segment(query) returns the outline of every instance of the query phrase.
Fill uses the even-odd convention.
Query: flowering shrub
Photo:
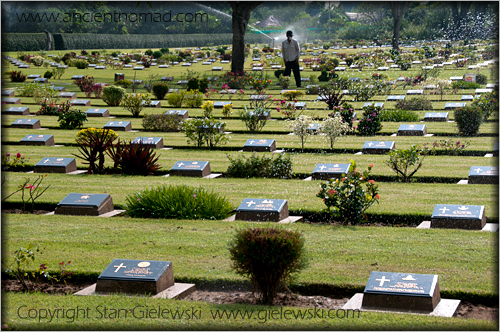
[[[323,121],[319,129],[319,131],[327,137],[330,142],[330,147],[332,150],[336,138],[351,131],[352,131],[352,126],[351,122],[346,122],[342,115],[340,113],[336,113],[332,116],[329,116]],[[351,117],[352,120],[352,114]]]
[[[13,158],[11,153],[2,153],[2,161],[1,159],[2,170],[5,171],[9,169],[11,167],[24,167],[26,158],[23,156],[18,152]]]
[[[312,117],[304,115],[301,115],[294,120],[290,119],[286,120],[285,124],[291,131],[292,129],[293,134],[299,137],[301,144],[301,148],[303,152],[304,149],[304,145],[311,133],[308,129],[311,124]]]
[[[103,88],[102,84],[96,83],[97,84],[93,84],[92,88],[92,92],[94,93],[95,98],[100,99]]]
[[[253,89],[255,89],[258,94],[260,94],[264,92],[269,86],[272,82],[272,80],[271,79],[253,78],[249,82]]]
[[[178,90],[180,91],[177,91],[167,95],[167,99],[168,103],[174,107],[181,107],[183,103],[186,93],[186,91],[182,90]]]
[[[363,114],[363,118],[359,121],[358,128],[359,133],[364,136],[370,136],[374,135],[381,130],[382,126],[380,118],[381,107],[376,106],[372,105],[367,106],[363,107],[364,112]]]
[[[29,211],[32,213],[34,209],[36,199],[40,197],[50,186],[50,185],[44,188],[40,187],[43,181],[47,174],[43,175],[39,175],[32,183],[30,178],[26,178],[22,184],[18,186],[18,190],[15,191],[2,199],[2,202],[16,193],[21,192],[21,199],[23,203],[22,211],[26,211],[27,207],[26,206],[27,203],[31,202],[31,206]]]
[[[355,109],[349,104],[344,102],[343,106],[334,106],[332,112],[328,113],[328,117],[333,117],[338,113],[339,113],[344,123],[346,123],[351,129],[353,126]]]
[[[122,101],[122,106],[126,109],[132,113],[133,117],[138,117],[144,106],[143,102],[148,103],[150,102],[150,99],[149,94],[133,93],[126,93],[123,98]]]
[[[222,113],[226,118],[230,118],[229,117],[233,112],[232,108],[232,104],[225,104],[222,109]]]
[[[493,112],[498,112],[499,108],[498,95],[498,91],[495,91],[487,93],[481,94],[481,96],[473,101],[472,106],[478,107],[483,113],[484,115],[484,121],[485,121],[490,117]]]
[[[228,155],[226,156],[230,160],[230,164],[226,172],[230,177],[241,178],[250,178],[254,177],[263,178],[282,178],[287,179],[292,178],[293,174],[292,167],[292,162],[290,156],[284,153],[273,153],[269,158],[268,153],[260,155],[255,151],[249,158],[243,156],[233,159]]]
[[[208,118],[209,117],[211,116],[214,108],[214,102],[209,100],[205,101],[201,107],[202,107],[203,111],[203,116]]]
[[[54,103],[56,102],[48,102],[47,100],[43,100],[41,104],[41,106],[40,110],[35,113],[37,115],[58,115],[59,113],[59,106]]]
[[[286,98],[288,101],[292,101],[295,100],[295,103],[297,98],[302,96],[305,94],[301,91],[295,90],[290,90],[283,93],[282,92],[282,96]]]
[[[240,89],[244,88],[247,83],[248,85],[249,79],[249,78],[246,74],[246,72],[227,72],[226,74],[219,76],[219,84],[224,85],[222,84],[226,84],[232,89]]]
[[[280,74],[279,79],[278,77],[278,82],[280,85],[282,89],[288,89],[290,87],[291,81],[291,77],[289,76],[283,76],[283,74]]]
[[[188,143],[194,142],[198,148],[206,144],[210,148],[216,147],[216,145],[224,144],[229,140],[225,134],[225,129],[226,123],[220,122],[212,118],[198,119],[193,118],[189,119],[182,124]]]
[[[48,101],[49,103],[57,101],[58,97],[58,91],[55,90],[53,86],[46,84],[38,84],[39,86],[34,89],[33,92],[33,98],[36,104],[40,104],[44,101]]]
[[[342,179],[331,179],[327,182],[320,185],[320,190],[316,196],[322,199],[329,211],[333,216],[341,219],[347,225],[350,221],[353,226],[367,218],[365,212],[373,203],[377,202],[381,198],[378,194],[378,186],[375,181],[369,179],[370,174],[373,164],[368,165],[368,170],[362,173],[357,170],[355,161],[351,159],[348,174],[344,175]]]
[[[197,90],[191,90],[186,92],[183,99],[183,103],[184,103],[186,107],[195,108],[199,107],[202,105],[204,98],[204,94],[200,92]]]
[[[430,151],[431,154],[436,154],[437,149],[441,149],[455,156],[457,155],[461,155],[464,149],[469,145],[469,141],[463,141],[465,142],[458,141],[454,142],[454,140],[450,139],[446,139],[444,140],[436,141],[432,144],[432,148]],[[425,142],[424,147],[428,144],[426,143]]]
[[[377,94],[377,89],[363,83],[359,83],[361,84],[354,84],[349,90],[350,94],[354,96],[354,102],[365,101],[369,100],[369,99]]]
[[[248,108],[245,105],[244,109],[239,112],[240,119],[244,122],[248,130],[253,133],[261,131],[265,125],[267,121],[268,115],[270,111],[263,107]]]
[[[281,112],[284,117],[290,119],[295,119],[297,115],[297,109],[295,106],[296,99],[294,102],[289,102],[285,100],[279,99],[274,99],[274,103],[278,106],[276,108],[277,112]]]
[[[58,120],[60,128],[63,129],[71,129],[80,128],[82,127],[84,122],[87,121],[87,117],[86,113],[85,113],[80,110],[68,109],[70,110],[59,112]]]

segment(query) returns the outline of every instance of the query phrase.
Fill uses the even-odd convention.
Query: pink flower
[[[17,153],[16,157],[19,158],[21,158],[21,154],[19,153]]]
[[[8,157],[12,154],[9,153],[7,153],[6,156]]]
[[[198,195],[194,194],[193,193],[193,197],[196,197]]]
[[[138,198],[137,201],[140,201],[140,198]]]

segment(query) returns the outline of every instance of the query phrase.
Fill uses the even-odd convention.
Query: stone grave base
[[[488,153],[483,157],[494,157],[493,153]]]
[[[184,298],[193,293],[196,289],[195,284],[178,283],[174,283],[174,285],[155,295],[150,296],[151,298],[174,299],[180,299]],[[118,293],[102,292],[95,292],[96,284],[94,284],[80,291],[73,294],[74,295],[86,296],[93,295],[105,296],[110,295],[115,295]],[[149,295],[134,294],[132,295],[123,293],[120,294],[131,297],[142,296],[144,297]]]
[[[483,176],[479,175],[475,175],[473,176],[469,176],[468,179],[468,184],[499,184],[499,177],[497,176],[485,175]]]
[[[84,206],[68,205],[56,206],[55,210],[55,214],[70,215],[80,215],[97,216],[102,215],[106,213],[114,211],[113,202],[111,196],[108,195],[106,199],[97,207],[93,206]]]
[[[98,215],[98,217],[113,217],[121,214],[125,212],[125,210],[113,210],[109,212],[108,212]],[[46,215],[54,215],[55,213],[56,212],[52,212],[45,214]]]
[[[363,298],[365,294],[361,293],[357,293],[341,308],[344,310],[357,310],[369,312],[403,313],[418,314],[423,315],[445,317],[452,317],[461,301],[452,299],[441,299],[433,311],[419,311],[415,310],[393,309],[371,309],[362,308]]]
[[[290,216],[286,218],[281,220],[278,222],[277,223],[285,224],[288,223],[294,223],[303,219],[303,217],[301,216]],[[222,221],[235,221],[236,219],[236,213],[228,218],[227,218]]]
[[[482,231],[486,231],[495,232],[499,230],[499,224],[495,223],[486,223],[482,229],[480,230]],[[431,221],[423,221],[423,222],[419,224],[416,228],[419,229],[427,229],[431,228]]]
[[[220,173],[212,173],[206,176],[204,176],[201,178],[207,179],[211,179],[216,178],[222,176],[222,174]],[[163,177],[168,177],[171,175],[169,174],[168,174]],[[191,175],[186,175],[189,176],[194,177]],[[195,176],[198,177],[200,176]]]
[[[82,170],[78,170],[74,171],[66,173],[66,174],[71,175],[85,174],[88,171]],[[30,172],[26,172],[26,174],[32,174],[36,172],[33,171],[28,171]]]

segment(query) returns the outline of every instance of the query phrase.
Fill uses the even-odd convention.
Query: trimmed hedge
[[[219,34],[160,34],[153,35],[135,34],[77,34],[63,33],[61,34],[53,34],[54,45],[52,49],[60,50],[75,49],[126,49],[174,47],[187,47],[232,44],[233,36],[231,33]],[[4,33],[2,36],[2,52],[25,51],[37,51],[46,49],[46,33]],[[245,43],[264,43],[270,40],[263,35],[247,34],[245,37]]]

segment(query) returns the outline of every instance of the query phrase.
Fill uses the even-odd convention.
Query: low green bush
[[[73,62],[73,65],[78,69],[84,69],[88,68],[89,64],[86,60],[81,59]]]
[[[237,274],[244,276],[250,279],[255,289],[261,293],[261,303],[268,305],[272,305],[279,290],[289,282],[294,274],[307,267],[307,260],[304,247],[305,239],[298,231],[291,231],[275,227],[268,228],[262,228],[246,229],[238,231],[229,246],[230,257],[232,262],[232,267]]]
[[[102,90],[102,100],[107,104],[110,106],[119,106],[125,94],[125,89],[121,87],[115,86],[104,86]]]
[[[383,109],[380,114],[380,121],[385,122],[414,122],[419,120],[419,117],[417,113],[410,111],[406,110],[394,109]]]
[[[372,105],[367,106],[363,107],[363,115],[362,119],[358,122],[358,131],[361,135],[366,136],[371,136],[377,134],[382,128],[380,117],[381,107]]]
[[[163,100],[169,89],[167,84],[165,83],[154,83],[152,87],[152,92],[156,99],[161,100]]]
[[[143,117],[142,124],[145,131],[162,132],[177,132],[182,130],[182,125],[181,120],[178,116],[174,115],[166,114],[152,114],[150,115],[146,115]]]
[[[183,102],[187,108],[197,108],[201,106],[204,100],[204,94],[203,94],[197,90],[189,90],[191,91],[187,91],[184,97]]]
[[[476,73],[476,83],[481,84],[487,84],[487,76],[483,74],[478,73],[477,75]]]
[[[253,133],[260,132],[267,123],[267,117],[270,111],[262,107],[249,108],[248,109],[246,105],[243,110],[239,111],[239,115],[241,120],[245,123],[245,125],[249,131]]]
[[[198,148],[206,144],[209,148],[213,148],[219,145],[224,144],[228,141],[228,137],[225,135],[225,131],[226,123],[221,122],[216,120],[212,118],[198,119],[193,118],[183,122],[182,126],[184,131],[187,138],[188,143],[194,142]]]
[[[454,112],[455,123],[456,122],[459,133],[464,136],[475,136],[478,132],[481,124],[484,118],[484,115],[482,111],[479,107],[471,106],[467,106],[456,110]]]
[[[186,91],[182,90],[178,90],[180,91],[174,92],[172,93],[167,95],[167,100],[170,105],[174,107],[182,107],[183,102],[186,94]]]
[[[396,109],[407,110],[431,110],[433,109],[432,102],[424,97],[425,96],[417,96],[419,97],[405,98],[404,100],[400,100],[396,102],[395,107]]]
[[[76,109],[68,109],[67,111],[63,111],[59,112],[58,122],[61,129],[68,129],[73,130],[71,129],[81,128],[86,120],[87,122],[87,117],[86,113],[80,110]]]
[[[268,153],[259,155],[255,152],[248,158],[243,156],[233,159],[228,155],[227,158],[231,161],[226,173],[228,176],[238,178],[281,178],[288,179],[293,177],[293,165],[289,154],[281,153],[273,153],[270,157]]]
[[[220,220],[229,217],[233,211],[233,207],[227,198],[218,194],[213,192],[209,192],[202,188],[195,188],[182,185],[180,186],[159,186],[154,189],[148,189],[129,195],[126,199],[126,212],[130,217],[144,218],[175,219],[208,220]]]
[[[114,81],[114,85],[120,86],[126,89],[127,88],[129,88],[133,84],[131,80],[119,80],[115,82]]]
[[[456,81],[452,82],[452,88],[455,89],[476,89],[481,87],[482,86],[478,83],[474,82],[469,82],[461,80],[460,81]]]

